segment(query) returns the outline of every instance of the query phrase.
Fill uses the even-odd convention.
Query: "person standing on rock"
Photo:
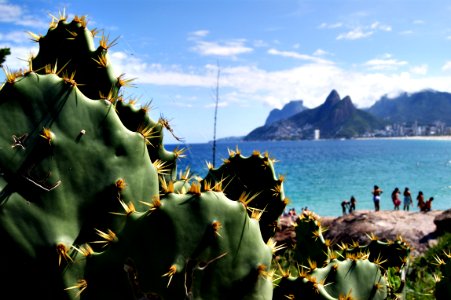
[[[421,191],[419,191],[419,192],[416,199],[417,201],[417,206],[419,207],[420,211],[423,211],[425,205],[423,192]]]
[[[356,198],[353,196],[351,196],[350,200],[349,213],[352,213],[356,208]]]
[[[373,200],[375,208],[375,211],[379,211],[380,209],[380,200],[381,194],[384,192],[376,185],[375,184],[372,192],[373,196]]]
[[[408,187],[405,187],[405,189],[403,193],[404,198],[403,205],[403,210],[405,211],[409,211],[410,205],[413,203],[412,198],[410,191]]]
[[[341,203],[343,217],[344,216],[346,215],[347,208],[349,204],[349,202],[345,200],[344,199]]]
[[[393,191],[391,195],[392,200],[394,205],[394,210],[399,210],[399,207],[401,203],[401,200],[399,198],[400,191],[398,187],[396,187]]]

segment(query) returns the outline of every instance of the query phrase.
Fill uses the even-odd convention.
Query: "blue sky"
[[[64,9],[70,21],[74,15],[87,16],[89,29],[102,29],[111,39],[118,38],[118,44],[110,49],[110,58],[118,75],[125,72],[127,78],[135,78],[134,87],[125,88],[125,95],[139,100],[142,105],[152,101],[151,117],[155,119],[162,115],[170,121],[175,133],[189,143],[206,142],[213,139],[213,127],[216,80],[219,65],[219,101],[217,137],[245,135],[255,128],[262,125],[272,109],[281,107],[292,99],[303,99],[305,106],[312,108],[322,104],[331,90],[336,89],[342,98],[348,94],[358,108],[367,108],[383,95],[394,96],[402,91],[413,92],[428,88],[451,92],[451,1],[389,0],[367,1],[341,0],[306,0],[302,1],[282,0],[198,0],[82,1],[25,0],[19,1],[0,0],[0,47],[10,47],[12,52],[4,65],[13,70],[26,66],[25,59],[38,52],[37,44],[31,41],[27,31],[45,35],[52,15],[58,16]],[[165,143],[174,143],[168,132],[165,136]]]

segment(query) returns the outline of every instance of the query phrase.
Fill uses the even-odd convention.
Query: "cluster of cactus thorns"
[[[275,270],[275,286],[273,299],[401,299],[405,292],[403,280],[408,263],[411,250],[409,244],[400,237],[393,241],[389,240],[385,241],[379,240],[376,236],[369,234],[369,242],[363,246],[356,242],[352,244],[336,244],[324,238],[322,233],[327,229],[322,226],[318,216],[310,211],[304,211],[296,221],[295,231],[296,235],[296,243],[281,251],[273,260],[273,266]],[[398,279],[402,283],[398,285],[392,283]]]
[[[95,47],[96,30],[87,30],[87,18],[75,16],[69,23],[64,13],[52,19],[46,35],[31,34],[33,40],[39,44],[39,54],[30,58],[28,69],[16,71],[5,70],[6,79],[0,90],[0,221],[2,294],[14,295],[16,299],[266,299],[384,299],[388,293],[381,261],[368,259],[373,255],[358,255],[347,249],[340,252],[346,259],[340,259],[323,238],[313,219],[299,220],[295,256],[298,262],[296,278],[273,259],[281,248],[273,240],[278,219],[288,202],[284,195],[283,178],[275,175],[273,158],[256,151],[247,157],[234,150],[219,168],[210,167],[207,175],[201,179],[191,178],[189,169],[177,175],[177,160],[183,158],[184,149],[167,151],[162,143],[165,130],[177,137],[165,117],[152,121],[150,103],[136,108],[136,101],[124,99],[122,90],[132,82],[123,75],[115,75],[108,50],[118,42],[102,34],[99,45]]]

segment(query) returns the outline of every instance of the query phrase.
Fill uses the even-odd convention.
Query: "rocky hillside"
[[[287,104],[281,109],[273,109],[268,116],[265,122],[265,126],[268,126],[278,121],[290,118],[290,117],[307,109],[303,104],[303,100],[294,100],[292,101],[291,101]]]
[[[383,123],[367,112],[356,108],[352,102],[351,98],[347,96],[341,99],[337,91],[333,90],[322,105],[312,109],[308,109],[296,114],[289,118],[257,128],[250,132],[244,139],[245,141],[262,140],[289,140],[312,139],[314,134],[314,129],[320,129],[321,138],[349,138],[369,132],[375,129],[379,129],[383,127]]]
[[[388,122],[399,123],[410,123],[417,122],[420,124],[431,124],[434,122],[439,121],[449,125],[451,124],[451,93],[435,91],[433,90],[427,90],[415,93],[403,93],[394,98],[389,98],[385,95],[366,111]]]

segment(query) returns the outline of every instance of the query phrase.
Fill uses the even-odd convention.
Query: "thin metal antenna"
[[[217,117],[219,100],[219,89],[220,69],[219,64],[217,61],[217,77],[215,93],[215,104],[214,123],[213,143],[213,150],[212,148],[213,156],[212,163],[213,167],[215,166],[216,152],[216,137]]]

